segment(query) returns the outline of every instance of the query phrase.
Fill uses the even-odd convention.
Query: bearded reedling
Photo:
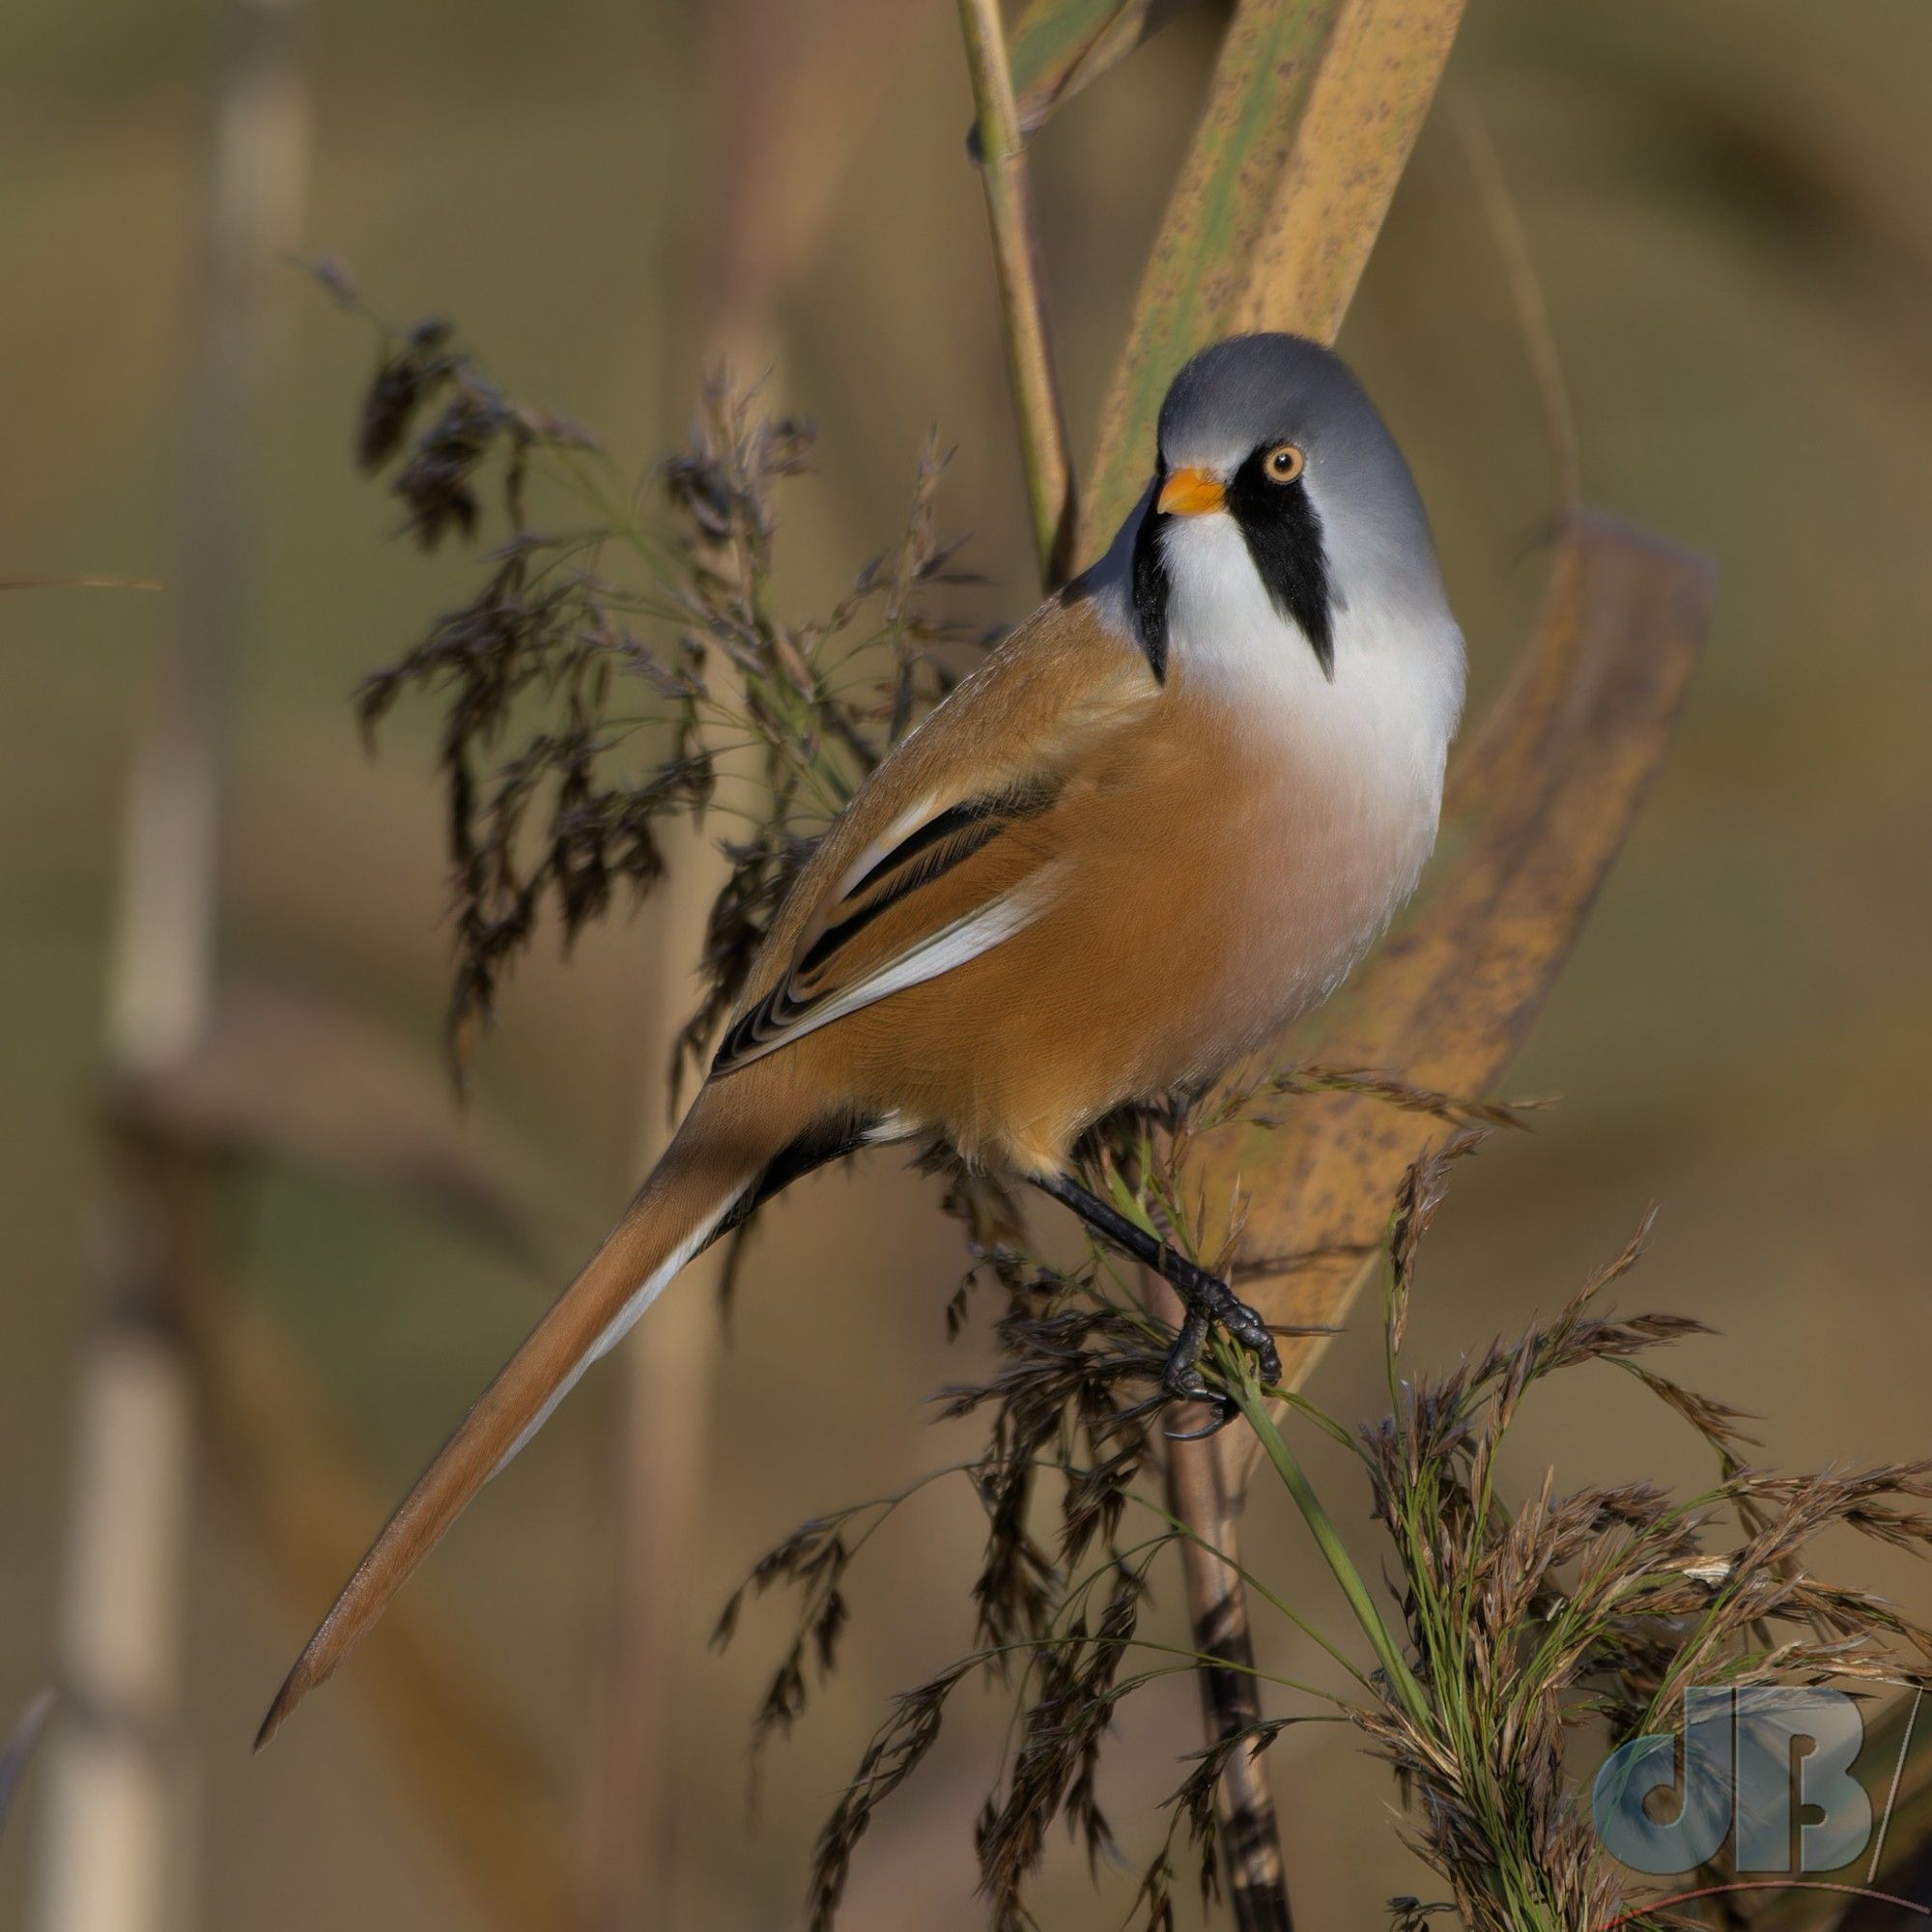
[[[1465,662],[1423,508],[1404,457],[1353,376],[1328,350],[1287,334],[1222,341],[1179,372],[1161,409],[1154,474],[1104,557],[1032,615],[885,760],[826,835],[775,919],[707,1078],[663,1157],[589,1264],[536,1325],[403,1501],[300,1655],[263,1723],[258,1745],[340,1663],[480,1487],[523,1447],[590,1362],[612,1347],[694,1255],[798,1176],[867,1143],[940,1135],[965,1157],[1020,1175],[1174,1285],[1188,1312],[1161,1378],[1174,1399],[1212,1399],[1196,1362],[1212,1322],[1254,1351],[1266,1381],[1280,1375],[1269,1330],[1229,1289],[1081,1186],[1067,1163],[1078,1135],[1122,1103],[1200,1089],[1327,996],[1413,888],[1435,838],[1446,753],[1462,705]]]

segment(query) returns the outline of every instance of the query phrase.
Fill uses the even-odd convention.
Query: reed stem
[[[1031,188],[998,0],[959,0],[960,18],[977,111],[973,147],[981,175],[993,245],[999,296],[1032,521],[1043,584],[1054,589],[1069,575],[1076,518],[1075,493],[1064,415],[1050,350],[1044,291]]]

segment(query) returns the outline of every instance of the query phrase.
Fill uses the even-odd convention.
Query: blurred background
[[[365,1536],[614,1209],[660,1128],[662,1013],[684,998],[692,937],[650,912],[521,971],[460,1118],[438,1063],[447,952],[430,712],[406,704],[366,757],[346,696],[469,581],[462,557],[419,558],[348,455],[372,338],[279,254],[335,252],[385,315],[450,314],[515,394],[570,414],[639,469],[675,440],[715,352],[762,357],[776,400],[820,422],[822,475],[793,492],[781,565],[807,610],[894,539],[926,427],[959,445],[941,507],[987,582],[958,611],[990,624],[1036,597],[954,14],[949,5],[352,0],[277,8],[14,0],[0,14],[0,578],[136,577],[165,588],[0,592],[0,1728],[57,1669],[97,1312],[128,1214],[98,1133],[105,1042],[138,1037],[144,909],[129,905],[125,810],[184,634],[233,639],[211,684],[223,746],[215,980],[254,1016],[185,1105],[221,1147],[266,1090],[308,1122],[198,1196],[243,1394],[198,1402],[186,1480],[180,1709],[163,1742],[176,1853],[161,1927],[442,1927],[591,1922],[724,1929],[795,1922],[810,1837],[888,1703],[963,1648],[982,1518],[956,1482],[901,1512],[857,1570],[842,1668],[747,1796],[746,1737],[787,1622],[758,1606],[722,1656],[704,1640],[731,1585],[796,1520],[972,1453],[971,1428],[932,1425],[927,1397],[991,1359],[985,1318],[949,1346],[942,1312],[961,1265],[955,1228],[890,1152],[795,1190],[750,1250],[728,1350],[699,1290],[639,1333],[681,1405],[651,1466],[692,1529],[669,1572],[612,1583],[625,1371],[603,1370],[460,1525],[412,1594],[444,1728],[390,1697],[414,1656],[385,1634],[259,1759],[253,1725],[333,1582],[302,1558],[333,1521]],[[1658,1200],[1659,1239],[1626,1297],[1714,1321],[1677,1368],[1763,1417],[1768,1458],[1800,1466],[1926,1452],[1932,943],[1932,712],[1931,15],[1919,0],[1476,0],[1343,340],[1413,458],[1485,692],[1520,642],[1541,588],[1550,468],[1504,276],[1456,117],[1480,111],[1520,211],[1575,404],[1587,497],[1717,559],[1719,622],[1673,754],[1509,1092],[1563,1094],[1531,1137],[1493,1146],[1463,1179],[1427,1259],[1411,1348],[1438,1363],[1564,1296]],[[1204,5],[1067,106],[1033,149],[1074,450],[1084,452],[1166,191],[1205,87],[1219,14]],[[1298,1916],[1312,1928],[1359,1926],[1429,1880],[1400,1848],[1387,1778],[1345,1729],[1311,1725],[1271,1751]],[[861,1848],[848,1926],[975,1926],[971,1826],[1008,1721],[993,1696],[961,1699],[946,1741]],[[1572,1479],[1697,1476],[1700,1456],[1605,1373],[1528,1423],[1523,1452]],[[647,1604],[670,1693],[630,1813],[588,1799],[611,1733],[613,1588]],[[1132,1853],[1199,1733],[1191,1689],[1178,1680],[1125,1715],[1104,1799]],[[0,1848],[0,1925],[43,1924],[57,1775],[38,1765]],[[221,73],[270,77],[229,119],[259,239],[210,280],[211,170]],[[1248,1561],[1340,1634],[1344,1612],[1267,1496],[1256,1503]],[[1131,1892],[1057,1846],[1044,1895],[1055,1927],[1118,1925]],[[1313,1393],[1347,1419],[1378,1414],[1378,1343],[1363,1322],[1322,1363]],[[1932,1614],[1924,1569],[1859,1548],[1844,1574]],[[1367,1515],[1350,1464],[1315,1460],[1337,1517]],[[243,16],[283,43],[279,67],[234,48]],[[1308,1667],[1287,1633],[1263,1628],[1267,1662]]]

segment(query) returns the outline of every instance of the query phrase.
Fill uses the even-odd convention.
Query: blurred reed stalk
[[[658,1932],[671,1921],[672,1816],[678,1782],[673,1771],[681,1660],[689,1655],[685,1580],[692,1573],[705,1494],[706,1444],[717,1353],[718,1299],[725,1250],[720,1246],[694,1262],[682,1294],[668,1298],[647,1334],[629,1338],[619,1352],[621,1387],[610,1520],[611,1566],[600,1664],[594,1681],[591,1747],[584,1794],[583,1921],[590,1932]],[[660,903],[663,927],[643,1003],[633,1172],[645,1173],[664,1149],[672,1103],[670,1068],[689,1006],[674,961],[697,955],[710,904],[722,885],[723,860],[709,841],[693,834],[667,850],[669,871]]]
[[[85,1361],[63,1637],[63,1686],[37,1908],[41,1932],[144,1932],[191,1920],[191,1770],[178,1734],[183,1562],[199,1430],[272,1578],[305,1605],[359,1555],[378,1497],[342,1445],[308,1366],[259,1308],[221,1293],[217,1188],[231,1157],[271,1150],[283,1159],[429,1202],[526,1258],[543,1218],[527,1164],[474,1120],[459,1132],[441,1084],[384,1035],[339,1007],[220,973],[218,913],[226,699],[250,604],[255,403],[273,339],[270,288],[298,237],[306,162],[307,111],[295,51],[297,0],[232,0],[216,38],[200,293],[185,423],[182,526],[156,690],[130,777],[104,1064],[102,1175],[92,1217],[101,1318]],[[387,1739],[401,1771],[492,1904],[514,1923],[550,1922],[569,1890],[528,1749],[476,1694],[460,1640],[419,1605],[373,1658]]]
[[[677,1691],[689,1654],[686,1596],[667,1581],[691,1575],[704,1503],[705,1446],[720,1329],[720,1300],[733,1246],[723,1242],[689,1263],[677,1293],[620,1350],[622,1393],[611,1525],[611,1570],[584,1803],[584,1922],[591,1932],[652,1932],[670,1925]],[[719,104],[719,120],[700,136],[709,145],[703,220],[694,241],[699,338],[709,360],[773,396],[783,392],[784,304],[810,261],[895,61],[908,43],[906,16],[888,0],[728,0],[706,14],[699,56],[709,81],[696,98]],[[729,881],[730,860],[700,825],[681,823],[666,839],[667,875],[658,899],[648,983],[638,1018],[637,1136],[629,1170],[640,1176],[659,1158],[676,1113],[678,1065],[711,910]],[[718,774],[730,790],[763,781],[756,745],[720,753]],[[713,647],[704,675],[723,694],[736,690],[734,667]],[[864,71],[873,85],[853,91],[848,76]]]
[[[180,1922],[191,1877],[185,1760],[179,1733],[183,1585],[192,1482],[192,1385],[184,1313],[209,1260],[214,1176],[202,1152],[154,1132],[126,1102],[133,1085],[177,1066],[208,1034],[214,1009],[223,697],[245,598],[252,488],[247,445],[265,343],[264,282],[294,237],[305,168],[306,108],[291,46],[293,0],[234,0],[223,22],[206,187],[207,222],[180,501],[185,511],[166,633],[128,799],[116,948],[110,966],[101,1174],[92,1213],[92,1250],[99,1310],[83,1367],[61,1639],[61,1700],[52,1742],[37,1921],[42,1932],[151,1932]]]
[[[686,1598],[672,1580],[690,1575],[703,1495],[704,1453],[717,1351],[717,1303],[724,1253],[716,1247],[693,1259],[681,1295],[667,1297],[659,1321],[626,1339],[617,1351],[619,1393],[608,1521],[609,1572],[582,1797],[581,1914],[585,1932],[660,1932],[671,1923],[675,1741]],[[666,844],[667,873],[638,1009],[623,1029],[636,1055],[632,1144],[622,1151],[632,1177],[650,1172],[673,1123],[680,1033],[690,1007],[678,968],[701,955],[709,908],[724,882],[725,861],[712,842],[690,829]],[[759,0],[716,6],[696,43],[701,66],[716,79],[726,77],[733,50],[766,46]],[[719,193],[715,165],[696,170],[708,195]],[[755,96],[753,73],[732,76]],[[669,326],[666,302],[658,324]],[[687,147],[701,138],[686,129]]]

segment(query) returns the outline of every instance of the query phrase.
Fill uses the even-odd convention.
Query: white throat
[[[1419,608],[1351,586],[1334,610],[1332,683],[1302,629],[1277,609],[1256,568],[1237,523],[1225,512],[1174,520],[1163,535],[1169,581],[1169,653],[1174,674],[1254,714],[1258,725],[1287,726],[1303,746],[1321,741],[1366,769],[1386,768],[1397,784],[1419,780],[1436,790],[1463,700],[1464,665],[1463,638],[1445,605],[1432,599]]]

